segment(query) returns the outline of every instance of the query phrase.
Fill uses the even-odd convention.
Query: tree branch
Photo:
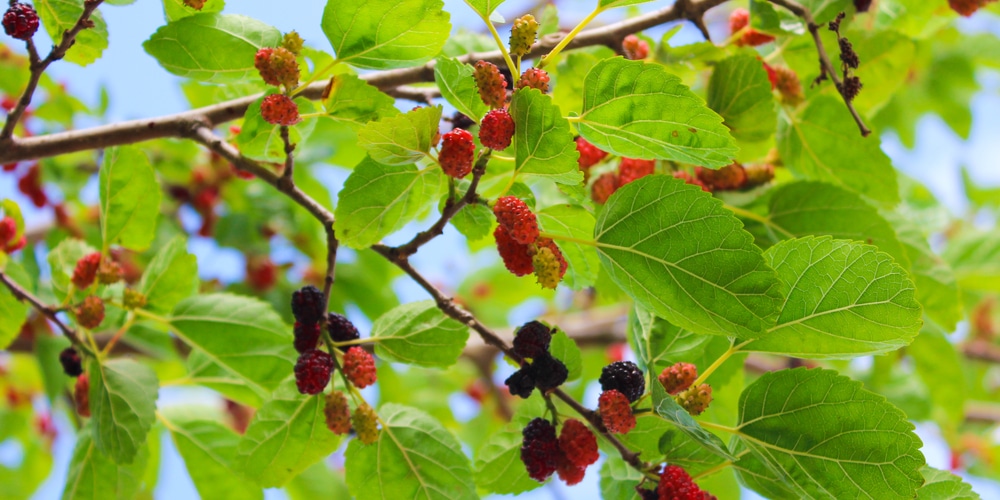
[[[59,44],[53,47],[47,57],[43,60],[39,60],[39,55],[32,39],[28,39],[26,43],[30,64],[30,73],[29,80],[25,89],[13,110],[8,114],[6,122],[0,134],[0,144],[4,144],[13,138],[13,132],[23,113],[30,104],[43,73],[51,63],[63,58],[68,50],[75,43],[77,34],[84,29],[92,27],[93,23],[89,18],[104,0],[85,0],[83,11],[77,21],[69,30],[65,31]]]
[[[213,127],[231,120],[243,117],[249,105],[259,98],[258,94],[180,113],[153,118],[134,120],[80,130],[76,130],[26,138],[12,138],[0,151],[0,164],[54,156],[68,153],[136,143],[160,138],[183,137],[197,124]],[[674,5],[646,14],[601,27],[583,31],[566,46],[570,49],[599,45],[613,46],[620,43],[625,36],[656,26],[681,19],[701,18],[706,11],[728,0],[701,0],[685,4],[683,9]],[[375,72],[360,76],[370,84],[384,90],[421,82],[434,82],[434,61],[411,68]],[[532,48],[527,58],[537,57],[554,48],[565,35],[553,34],[542,38]],[[483,53],[473,53],[458,57],[460,61],[471,63],[480,60],[503,63],[501,51]],[[301,96],[314,100],[321,98],[326,82],[316,82],[303,89]]]
[[[821,71],[821,79],[825,75],[830,77],[859,128],[861,134],[864,138],[871,134],[871,130],[866,126],[862,118],[852,103],[852,98],[848,95],[836,69],[831,62],[825,48],[820,34],[821,26],[816,23],[809,9],[800,4],[794,0],[767,0],[772,3],[785,8],[805,21],[817,48]]]
[[[27,302],[48,319],[57,325],[66,337],[79,349],[92,355],[96,355],[81,339],[77,333],[58,318],[56,310],[46,305],[38,298],[23,288],[2,271],[0,271],[0,280],[11,292],[18,300]]]

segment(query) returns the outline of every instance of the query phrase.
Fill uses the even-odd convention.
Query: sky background
[[[59,62],[48,70],[55,79],[65,83],[72,93],[90,104],[96,104],[103,86],[111,96],[107,122],[169,114],[189,109],[178,84],[180,80],[163,70],[142,48],[142,42],[165,22],[160,1],[141,0],[126,7],[105,6],[101,8],[109,27],[110,43],[102,58],[87,68]],[[936,117],[926,117],[919,122],[915,149],[908,151],[893,134],[883,135],[883,149],[892,159],[897,168],[921,181],[956,215],[968,210],[961,184],[960,168],[965,165],[980,185],[1000,185],[1000,77],[995,73],[981,75],[983,90],[973,99],[974,121],[969,141],[963,141]],[[314,47],[332,51],[318,24],[325,0],[296,0],[282,4],[295,8],[276,8],[275,2],[259,0],[229,0],[225,13],[246,15],[275,26],[283,32],[295,29]],[[242,279],[242,256],[234,250],[218,249],[206,239],[191,238],[190,250],[198,256],[202,278]],[[157,499],[197,498],[197,493],[167,434],[165,434]],[[36,500],[60,497],[74,441],[71,424],[60,416],[57,420],[60,435],[54,447],[54,473],[35,495]],[[581,485],[568,489],[559,481],[518,498],[597,498],[599,464],[592,467]],[[419,255],[418,267],[428,270],[429,278],[445,280],[473,264],[470,259],[448,264],[428,256],[442,255],[432,247]],[[947,469],[947,449],[933,425],[918,425],[918,432],[924,440],[929,465]],[[195,402],[218,403],[213,391],[171,388],[161,390],[159,406]],[[28,226],[45,222],[49,215],[34,209],[17,191],[14,176],[0,176],[0,198],[15,198],[24,209]],[[478,22],[461,0],[444,0],[454,25],[479,29]],[[594,2],[561,1],[560,15],[564,25],[579,20]],[[714,39],[721,40],[728,34],[725,21],[728,11],[716,8],[708,14]],[[989,30],[1000,34],[1000,25],[995,18],[980,17],[962,24],[967,31]],[[515,18],[531,1],[508,0],[498,10],[509,19]],[[673,41],[679,44],[701,41],[697,31],[686,24]],[[976,489],[986,498],[1000,498],[1000,487],[975,481]],[[404,301],[424,299],[421,291],[409,286],[396,287]],[[459,397],[452,404],[459,419],[475,409]],[[329,173],[322,179],[334,191],[338,190],[345,174]],[[446,248],[458,238],[453,231],[433,244]],[[598,22],[611,22],[622,17],[621,11],[602,14]],[[11,452],[0,445],[0,462],[11,459]],[[287,498],[281,491],[268,490],[267,499]],[[43,29],[36,36],[39,47],[48,47]],[[595,406],[597,390],[592,388],[585,403]],[[657,39],[663,28],[646,32]],[[643,10],[661,7],[665,2],[655,2]],[[570,7],[578,2],[587,5],[586,9]],[[748,492],[743,498],[760,498]],[[530,307],[519,314],[531,315]]]

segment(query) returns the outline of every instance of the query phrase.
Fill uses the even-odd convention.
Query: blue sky
[[[164,22],[160,2],[141,0],[127,7],[101,7],[110,29],[110,46],[99,61],[86,69],[67,64],[56,64],[49,70],[53,77],[65,83],[74,94],[91,103],[96,103],[102,85],[107,88],[111,97],[108,121],[154,116],[186,110],[187,106],[176,78],[169,74],[142,50],[141,43]],[[1000,185],[1000,170],[997,166],[1000,150],[1000,77],[992,73],[981,78],[985,90],[975,97],[973,129],[969,141],[962,141],[936,117],[925,118],[918,124],[917,148],[907,151],[891,133],[883,137],[883,148],[900,170],[923,181],[953,213],[962,214],[966,208],[959,169],[964,164],[981,184]],[[274,25],[284,32],[295,29],[309,42],[322,49],[330,50],[318,23],[325,2],[320,0],[296,0],[294,9],[276,7],[276,3],[257,0],[231,0],[225,12],[246,15]],[[197,496],[183,465],[166,438],[157,498],[192,498]],[[61,436],[55,448],[55,472],[35,497],[39,499],[57,498],[61,491],[72,447],[68,421],[59,420]],[[595,467],[579,487],[567,491],[561,484],[541,489],[521,498],[585,498],[597,493],[597,476]],[[946,451],[932,426],[920,426],[931,465],[945,467]],[[160,405],[195,400],[214,401],[209,391],[163,390]],[[200,268],[206,269],[221,261],[219,250],[204,242],[193,241],[191,250],[199,256]],[[16,190],[13,176],[0,176],[0,198],[11,197],[23,202]],[[530,2],[509,0],[499,10],[512,19]],[[686,25],[674,43],[700,40],[697,33]],[[454,272],[442,264],[429,261],[419,263],[435,269],[441,279]],[[469,12],[461,0],[445,0],[449,11],[457,13]],[[998,30],[997,25],[972,20],[966,27],[974,30],[987,29]],[[566,20],[583,15],[570,8],[560,8],[560,14]],[[409,287],[400,287],[405,299],[424,298]],[[453,24],[467,23],[476,19],[468,15],[453,15]],[[27,211],[29,223],[40,223],[38,211]],[[614,20],[619,13],[607,13],[601,20]],[[269,498],[283,498],[279,492],[269,492]],[[720,31],[714,35],[720,39],[726,34]],[[724,13],[713,13],[720,20]],[[242,266],[230,266],[239,272]]]

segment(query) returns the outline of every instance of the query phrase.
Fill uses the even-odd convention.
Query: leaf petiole
[[[543,68],[569,44],[582,30],[600,14],[606,9],[598,6],[575,27],[546,55],[541,58],[536,65],[537,68]]]

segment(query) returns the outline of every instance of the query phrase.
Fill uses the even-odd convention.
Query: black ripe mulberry
[[[603,368],[599,381],[603,391],[616,390],[620,392],[626,396],[630,402],[634,402],[642,396],[645,390],[645,380],[642,372],[635,363],[628,361],[618,361],[608,365]]]
[[[80,355],[74,348],[68,347],[60,353],[59,359],[65,373],[71,377],[78,377],[83,373],[82,362]]]
[[[505,382],[511,394],[525,399],[529,398],[535,386],[535,381],[532,375],[525,369],[522,369],[515,372],[505,380]]]
[[[353,323],[344,316],[336,313],[329,313],[327,319],[327,328],[333,342],[346,342],[359,339],[360,335],[358,330]],[[339,349],[346,352],[349,346],[340,346]]]
[[[324,293],[314,286],[310,285],[293,292],[291,305],[294,316],[297,322],[305,324],[318,324],[326,310]]]
[[[300,393],[305,394],[313,395],[321,393],[330,380],[330,376],[334,365],[333,359],[330,355],[323,351],[314,349],[306,352],[300,355],[294,369],[297,387]]]
[[[535,418],[522,430],[523,440],[521,450],[521,458],[527,469],[529,476],[539,482],[543,482],[554,473],[562,458],[562,453],[559,446],[555,428],[550,422],[541,418]]]
[[[537,321],[532,321],[523,325],[516,331],[513,346],[514,352],[519,356],[526,358],[537,358],[548,351],[552,336],[551,329],[542,323]]]
[[[534,378],[536,387],[544,393],[553,390],[565,382],[568,376],[568,370],[564,363],[546,352],[534,359],[528,369],[530,375]]]

